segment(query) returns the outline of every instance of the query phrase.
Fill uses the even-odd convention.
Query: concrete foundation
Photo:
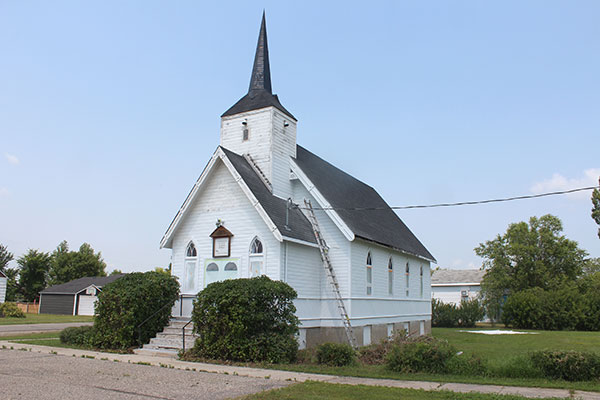
[[[398,331],[406,331],[410,336],[426,335],[431,333],[431,320],[423,320],[419,321],[410,321],[393,323],[393,329],[389,329],[388,324],[382,324],[370,325],[370,343],[365,343],[365,326],[353,326],[354,333],[359,346],[377,343],[389,336],[388,333],[392,333]],[[300,328],[301,332],[299,338],[300,349],[317,347],[320,344],[329,342],[338,343],[347,343],[346,335],[343,327],[315,327],[311,328]]]

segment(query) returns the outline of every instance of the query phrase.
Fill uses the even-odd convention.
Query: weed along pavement
[[[460,393],[476,392],[481,393],[510,394],[533,398],[547,398],[551,397],[590,400],[600,400],[600,393],[561,389],[451,383],[428,382],[334,376],[306,373],[180,361],[170,358],[129,354],[118,354],[17,343],[0,340],[0,383],[2,399],[105,399],[136,399],[140,398],[157,399],[226,399],[286,386],[295,382],[315,381],[355,385],[380,386],[427,390],[432,391],[445,390]]]

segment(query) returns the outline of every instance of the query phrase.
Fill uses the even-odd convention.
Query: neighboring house
[[[172,249],[172,274],[180,280],[182,297],[173,310],[174,315],[190,316],[194,296],[209,283],[225,279],[254,277],[261,275],[286,282],[298,292],[295,303],[301,324],[299,338],[301,348],[326,341],[345,341],[343,321],[326,274],[304,201],[311,201],[323,236],[327,243],[333,268],[358,344],[368,344],[390,335],[393,329],[405,329],[418,335],[430,332],[431,321],[430,290],[430,263],[436,260],[373,188],[342,171],[296,143],[297,120],[272,93],[265,20],[263,16],[248,93],[221,116],[220,146],[216,150],[162,238],[161,247]],[[341,141],[345,132],[338,132]]]
[[[7,286],[7,277],[1,270],[0,273],[0,303],[2,303],[5,301]]]
[[[479,294],[481,282],[486,271],[478,270],[456,270],[440,269],[434,271],[431,279],[432,293],[432,297],[446,303],[453,303],[458,305],[463,299],[467,300],[477,298]]]
[[[81,315],[94,315],[94,308],[98,293],[103,286],[116,280],[125,274],[117,274],[104,277],[87,277],[81,278],[62,284],[52,286],[45,289],[40,293],[39,313],[50,314]]]

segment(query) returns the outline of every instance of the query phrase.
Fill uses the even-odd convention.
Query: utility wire
[[[365,211],[386,210],[391,209],[396,210],[429,208],[450,207],[468,205],[472,205],[494,203],[528,199],[568,194],[583,191],[596,189],[600,188],[600,186],[592,186],[588,187],[585,187],[561,191],[550,192],[531,195],[527,195],[504,198],[493,199],[474,201],[470,201],[451,203],[443,203],[424,205],[393,206],[391,207],[354,207],[350,208],[336,207],[313,207],[314,210],[328,210]],[[301,209],[307,209],[304,207],[296,206]]]

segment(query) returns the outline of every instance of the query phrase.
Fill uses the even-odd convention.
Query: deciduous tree
[[[52,261],[50,271],[50,285],[59,284],[83,277],[92,276],[106,276],[105,269],[106,265],[101,256],[101,252],[95,253],[92,247],[88,244],[84,243],[80,246],[79,251],[69,251],[68,242],[64,241],[60,243],[52,254]]]
[[[523,222],[511,224],[503,235],[499,235],[494,239],[481,244],[475,249],[475,253],[483,258],[483,267],[487,272],[482,282],[482,292],[488,313],[491,318],[498,318],[501,302],[509,293],[537,287],[544,289],[554,289],[558,287],[565,281],[574,281],[581,275],[587,253],[578,247],[577,242],[567,239],[562,233],[562,223],[559,218],[551,215],[545,215],[539,218],[531,217],[529,223]]]
[[[28,252],[17,260],[20,267],[19,274],[19,286],[21,293],[26,301],[33,301],[38,298],[39,292],[45,289],[51,262],[51,257],[48,253],[40,252],[37,250],[30,249]]]
[[[592,200],[592,206],[591,215],[595,222],[600,226],[600,190],[598,189],[594,189],[592,193],[591,202]],[[598,228],[598,236],[600,239],[600,228]],[[599,180],[599,186],[600,184],[600,178]]]

